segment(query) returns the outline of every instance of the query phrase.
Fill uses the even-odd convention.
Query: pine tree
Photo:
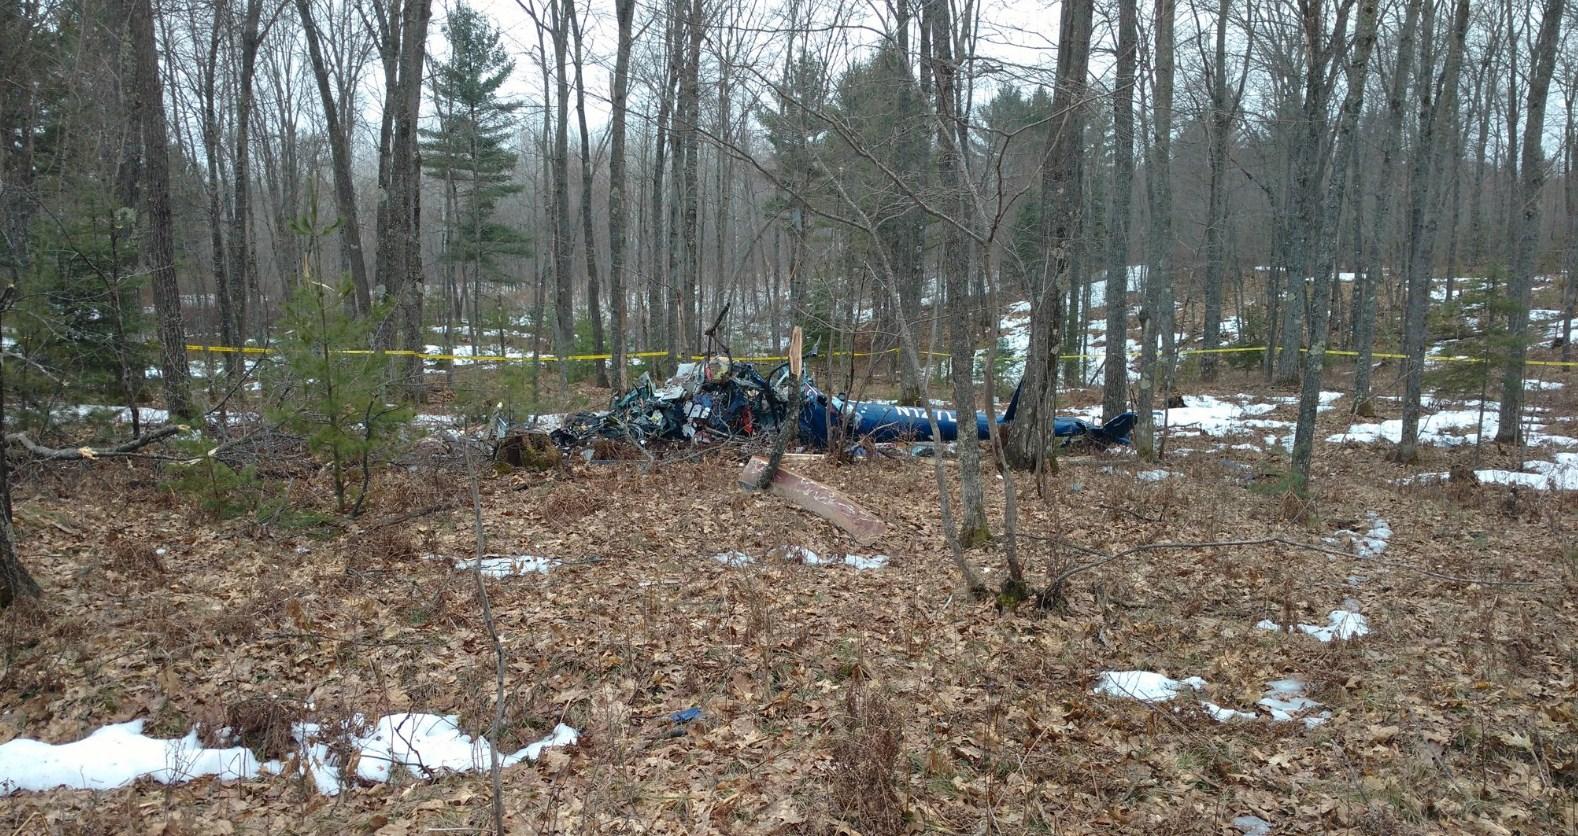
[[[507,146],[515,127],[515,113],[523,104],[501,97],[500,90],[513,71],[514,63],[500,44],[500,33],[483,14],[461,4],[450,13],[445,29],[451,48],[450,58],[434,67],[433,89],[440,121],[437,130],[423,130],[423,165],[429,175],[444,180],[446,208],[443,258],[459,266],[473,281],[471,294],[473,334],[479,319],[482,282],[499,282],[507,276],[498,263],[500,257],[529,255],[529,241],[522,232],[495,219],[498,201],[523,189],[511,177],[518,155]]]

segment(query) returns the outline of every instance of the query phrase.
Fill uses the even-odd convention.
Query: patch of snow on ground
[[[1236,816],[1230,823],[1241,832],[1242,836],[1271,836],[1271,823],[1257,816],[1247,814]]]
[[[1357,557],[1364,558],[1374,557],[1385,551],[1393,532],[1388,522],[1378,514],[1372,511],[1367,513],[1370,527],[1368,531],[1363,533],[1347,529],[1337,531],[1333,536],[1324,539],[1326,543],[1338,545],[1350,545],[1354,550]]]
[[[1470,408],[1456,409],[1443,409],[1420,419],[1419,438],[1421,443],[1447,447],[1469,445],[1476,441],[1476,427],[1487,441],[1495,437],[1499,426],[1496,404],[1486,402],[1482,416],[1477,401],[1469,404]],[[1395,419],[1380,422],[1351,425],[1346,432],[1328,436],[1326,440],[1331,443],[1372,443],[1384,440],[1395,444],[1401,440],[1402,420]],[[1539,432],[1546,427],[1542,424],[1528,424],[1525,428],[1525,436],[1529,445],[1578,446],[1578,439]]]
[[[750,565],[754,562],[754,558],[750,555],[740,551],[734,550],[729,551],[712,555],[711,559],[726,566],[733,567],[741,567]]]
[[[1199,677],[1189,677],[1180,681],[1171,679],[1159,673],[1139,670],[1125,671],[1108,671],[1102,672],[1092,693],[1116,697],[1133,699],[1145,702],[1159,702],[1172,700],[1183,688],[1204,689],[1207,683]]]
[[[845,565],[860,570],[878,569],[886,566],[890,558],[884,554],[869,555],[851,554],[822,556],[807,547],[799,546],[783,546],[773,550],[770,554],[776,555],[781,559],[810,566],[837,565]]]
[[[144,776],[169,785],[207,776],[231,781],[285,772],[285,765],[275,761],[260,764],[246,747],[202,748],[195,729],[182,739],[153,739],[142,734],[143,720],[105,726],[76,742],[56,745],[21,737],[0,746],[0,794],[56,788],[104,790],[125,786]],[[368,734],[351,739],[357,753],[357,777],[371,781],[387,782],[396,765],[423,779],[441,771],[466,772],[490,768],[493,750],[486,739],[474,740],[460,731],[455,717],[426,714],[395,714],[376,720]],[[343,782],[315,723],[295,723],[292,734],[300,748],[295,760],[298,770],[312,776],[320,794],[338,795]],[[546,748],[574,745],[580,736],[574,728],[560,723],[551,734],[515,753],[501,756],[501,767],[538,759]]]
[[[1529,460],[1523,463],[1524,470],[1520,472],[1500,469],[1481,469],[1473,472],[1481,484],[1499,485],[1543,491],[1555,490],[1559,491],[1578,490],[1578,453],[1556,452],[1553,456],[1553,461]],[[1426,472],[1403,478],[1395,482],[1402,485],[1423,484],[1441,484],[1450,480],[1447,472]]]
[[[491,578],[501,578],[531,574],[547,574],[552,567],[559,565],[561,561],[552,558],[524,555],[486,555],[481,560],[480,571],[485,576]],[[454,566],[457,571],[472,571],[478,567],[476,559],[464,559],[455,561]]]
[[[1323,643],[1328,643],[1334,640],[1344,641],[1367,635],[1370,631],[1366,617],[1355,610],[1345,608],[1331,611],[1326,625],[1302,624],[1294,625],[1297,629]],[[1281,631],[1283,627],[1269,618],[1256,623],[1256,628],[1264,630]]]
[[[1218,722],[1228,722],[1236,719],[1249,720],[1257,719],[1258,715],[1252,712],[1246,712],[1220,706],[1210,701],[1202,701],[1200,704],[1212,718]]]
[[[164,740],[143,736],[143,720],[124,723],[108,725],[75,742],[55,745],[21,737],[0,746],[0,793],[9,794],[18,791],[40,791],[62,786],[80,789],[106,790],[125,786],[145,776],[167,785],[210,775],[229,780],[257,777],[261,765],[245,746],[211,750],[201,746],[195,729],[183,738]]]
[[[1136,477],[1139,481],[1146,482],[1159,482],[1175,475],[1170,471],[1163,469],[1155,469],[1136,472]]]
[[[1311,713],[1321,708],[1322,704],[1304,695],[1306,685],[1300,680],[1293,677],[1270,682],[1265,696],[1256,703],[1267,711],[1274,722],[1286,722],[1301,718],[1307,728],[1313,728],[1329,720],[1332,714],[1328,711],[1321,711],[1317,714]]]
[[[1215,437],[1246,433],[1257,430],[1292,429],[1293,423],[1257,417],[1277,409],[1277,403],[1237,403],[1207,395],[1189,396],[1185,407],[1169,409],[1157,415],[1156,423],[1159,428],[1165,419],[1169,432],[1192,431]]]

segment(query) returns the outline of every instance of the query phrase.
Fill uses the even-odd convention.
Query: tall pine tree
[[[500,43],[500,33],[484,15],[465,5],[456,5],[444,28],[451,47],[449,59],[434,68],[433,89],[440,122],[437,130],[422,130],[423,166],[430,176],[443,180],[445,187],[444,241],[443,258],[461,271],[459,287],[452,286],[445,296],[464,313],[469,301],[469,317],[474,344],[480,323],[482,289],[489,282],[501,291],[506,274],[499,266],[500,257],[529,255],[529,241],[521,231],[495,219],[498,201],[523,189],[511,176],[518,156],[507,144],[515,128],[515,114],[522,102],[504,98],[499,91],[515,67]]]

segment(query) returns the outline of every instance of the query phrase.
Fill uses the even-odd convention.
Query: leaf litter
[[[1514,495],[1508,486],[1394,485],[1403,471],[1367,447],[1335,445],[1317,456],[1315,515],[1285,523],[1281,497],[1227,475],[1230,460],[1264,472],[1278,452],[1222,449],[1167,459],[1176,477],[1149,486],[1071,458],[1064,463],[1081,492],[1021,490],[1021,529],[1112,552],[1141,543],[1283,536],[1314,543],[1342,526],[1387,545],[1365,562],[1267,546],[1142,553],[1075,579],[1066,614],[1000,613],[959,593],[941,533],[929,464],[876,459],[859,464],[803,463],[807,476],[856,496],[880,496],[891,560],[881,571],[807,572],[790,560],[762,559],[735,571],[704,559],[731,550],[760,557],[789,542],[820,556],[849,554],[840,531],[775,499],[735,491],[736,461],[581,466],[554,473],[489,475],[482,487],[489,546],[505,555],[600,554],[597,564],[565,564],[488,586],[509,658],[504,720],[495,745],[514,754],[563,725],[581,731],[580,745],[549,750],[506,774],[511,827],[576,832],[832,832],[839,826],[827,790],[844,735],[865,733],[845,720],[844,695],[855,688],[886,692],[903,745],[893,773],[904,818],[918,831],[1156,832],[1234,829],[1247,814],[1286,830],[1550,832],[1563,829],[1574,777],[1578,574],[1570,565],[1575,500],[1562,492]],[[25,556],[52,597],[41,623],[5,614],[11,661],[0,697],[0,738],[71,744],[108,725],[140,721],[149,741],[184,740],[195,725],[202,749],[242,748],[211,734],[237,700],[278,697],[316,706],[298,721],[343,728],[356,714],[450,716],[469,741],[491,739],[493,665],[467,574],[421,554],[466,555],[474,550],[468,513],[437,514],[400,527],[408,546],[368,549],[355,531],[327,539],[244,520],[216,523],[165,493],[142,465],[91,465],[93,477],[59,493],[26,484],[14,499]],[[326,806],[309,774],[164,785],[153,775],[117,789],[22,792],[5,797],[8,821],[120,831],[410,832],[486,826],[487,772],[438,770],[428,777],[400,767],[386,784],[357,778]],[[1252,627],[1259,617],[1321,627],[1360,570],[1366,618],[1387,628],[1360,641],[1294,640]],[[1200,711],[1181,697],[1149,704],[1090,693],[1097,671],[1169,671],[1207,683]],[[376,490],[370,507],[392,516],[461,493],[462,483],[419,473]],[[1480,468],[1520,469],[1519,453],[1486,448]],[[995,585],[1002,562],[989,547],[968,555]],[[1052,553],[1020,543],[1029,571],[1043,577]],[[1469,449],[1438,447],[1429,467],[1468,461]],[[160,573],[134,555],[165,547]],[[1346,428],[1340,408],[1321,418],[1333,434]],[[259,766],[281,756],[243,741]],[[48,523],[68,519],[70,530],[121,533],[75,537]],[[1291,421],[1289,404],[1252,417]],[[999,508],[998,483],[987,480],[988,508]],[[678,726],[670,717],[694,707],[698,720]]]

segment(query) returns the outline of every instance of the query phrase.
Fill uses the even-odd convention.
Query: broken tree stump
[[[886,525],[869,511],[838,491],[780,467],[766,490],[785,499],[800,508],[827,519],[849,534],[862,545],[871,545],[887,533]],[[742,488],[748,491],[756,490],[767,467],[767,461],[759,457],[752,457],[743,468],[739,481]]]

